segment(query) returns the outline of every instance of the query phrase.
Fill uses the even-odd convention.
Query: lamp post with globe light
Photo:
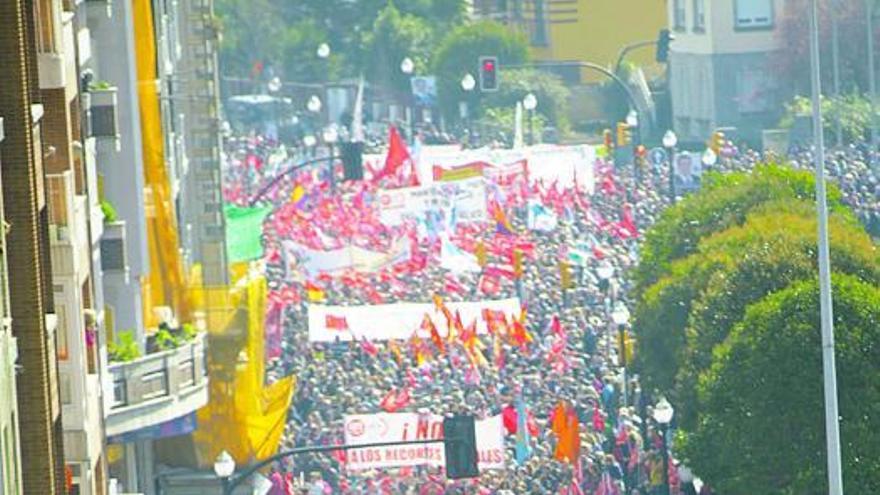
[[[615,307],[611,314],[612,321],[617,325],[619,346],[619,354],[618,358],[621,369],[622,383],[622,403],[623,407],[627,407],[628,403],[628,395],[627,368],[626,328],[630,318],[630,313],[624,302],[619,302]]]
[[[405,106],[405,114],[408,130],[408,137],[411,141],[414,139],[413,130],[413,118],[412,105],[408,102]],[[403,74],[408,77],[414,73],[415,67],[413,60],[409,57],[405,57],[400,64],[400,69]]]
[[[653,417],[657,423],[661,430],[662,439],[663,471],[663,478],[664,482],[662,495],[670,495],[669,470],[668,429],[674,414],[674,408],[663,396],[658,403],[654,406]]]
[[[323,131],[322,136],[324,144],[327,146],[328,152],[328,164],[329,179],[331,190],[335,192],[336,188],[335,167],[335,146],[339,138],[338,131],[334,125],[326,127]]]
[[[675,148],[677,144],[677,135],[671,130],[667,130],[662,139],[662,143],[665,149],[666,148],[669,161],[670,175],[669,173],[670,202],[674,204],[676,200],[675,181]]]
[[[326,43],[322,43],[317,47],[316,52],[317,56],[321,59],[326,59],[330,56],[331,52],[330,46]]]
[[[701,157],[701,162],[703,165],[704,169],[710,169],[717,163],[718,157],[716,153],[710,148],[707,148],[703,153]]]
[[[537,106],[538,102],[536,96],[530,92],[524,97],[523,102],[523,106],[529,113],[528,128],[529,142],[529,146],[534,146],[535,143],[533,126],[534,116],[535,110]]]
[[[230,493],[230,477],[234,474],[236,466],[235,460],[232,457],[227,451],[223,450],[216,459],[213,466],[214,472],[221,481],[223,494],[226,495]]]
[[[470,130],[469,113],[468,100],[469,96],[476,87],[476,80],[470,73],[466,73],[463,77],[460,83],[462,89],[465,93],[465,97],[460,106],[460,116],[465,126],[467,135],[469,138],[471,133]]]

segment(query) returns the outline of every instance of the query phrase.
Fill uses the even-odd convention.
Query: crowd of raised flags
[[[506,468],[489,470],[473,481],[448,482],[436,466],[385,467],[365,471],[347,469],[345,455],[308,457],[276,466],[274,494],[294,493],[284,479],[317,473],[323,493],[367,494],[514,493],[617,494],[654,493],[663,478],[658,431],[651,422],[647,395],[638,393],[637,380],[629,384],[629,407],[621,407],[621,385],[606,299],[626,299],[625,271],[637,261],[636,240],[664,203],[662,176],[636,183],[628,170],[616,170],[600,158],[591,163],[596,192],[583,176],[569,181],[546,180],[547,164],[533,160],[507,167],[487,160],[478,168],[486,184],[486,221],[476,222],[460,219],[453,200],[418,218],[407,218],[397,226],[382,222],[381,193],[422,183],[401,139],[391,134],[389,156],[382,167],[368,166],[367,179],[331,190],[325,168],[302,169],[277,182],[261,201],[274,207],[263,226],[264,263],[270,286],[267,326],[267,358],[271,360],[272,377],[292,373],[299,379],[283,447],[342,443],[345,417],[353,414],[468,412],[482,419],[501,414],[507,449]],[[310,341],[310,311],[324,306],[367,307],[399,303],[430,303],[406,337],[387,340],[352,333],[352,328],[363,324],[341,314],[322,313],[321,326],[339,333],[338,340],[320,342]],[[275,144],[252,138],[240,141],[230,165],[272,171],[254,174],[231,173],[224,193],[228,202],[245,205],[252,202],[246,191],[258,191],[286,166]],[[328,270],[316,269],[308,253],[356,249],[388,254],[403,240],[407,246],[404,256],[388,256],[386,264],[341,266]],[[477,316],[463,316],[455,304],[515,297],[522,306],[511,312],[484,310]],[[615,269],[610,288],[600,286],[596,271],[602,265]],[[394,322],[379,317],[368,323],[377,335]],[[561,265],[572,268],[571,284],[562,284]],[[672,464],[673,494],[680,489]]]

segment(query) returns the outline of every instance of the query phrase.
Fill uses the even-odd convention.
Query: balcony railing
[[[204,333],[200,333],[192,340],[176,348],[151,354],[126,362],[110,362],[109,369],[113,389],[105,391],[112,398],[110,406],[106,413],[106,429],[108,435],[116,435],[159,424],[194,411],[207,403],[206,339]]]

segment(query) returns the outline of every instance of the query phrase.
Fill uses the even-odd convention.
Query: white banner
[[[349,269],[366,272],[375,272],[386,266],[391,265],[408,260],[410,256],[410,243],[408,237],[401,237],[393,244],[388,252],[377,252],[354,246],[331,250],[314,250],[290,240],[282,240],[283,252],[289,270],[301,270],[311,274],[326,273],[332,273]]]
[[[429,314],[441,336],[447,335],[447,325],[444,315],[431,303],[397,303],[382,305],[347,306],[308,305],[308,318],[309,340],[315,342],[349,341],[353,336],[357,339],[365,338],[372,341],[408,340],[415,331],[421,337],[430,338],[429,332],[419,329],[425,314]],[[509,319],[520,316],[520,302],[518,298],[501,299],[476,302],[449,302],[445,304],[453,315],[459,310],[463,324],[467,326],[476,320],[478,334],[488,333],[482,310],[500,311]]]
[[[443,417],[438,415],[420,415],[416,413],[379,413],[344,416],[345,444],[354,445],[415,440],[443,439]],[[436,467],[445,466],[445,455],[443,442],[426,444],[354,449],[347,451],[346,467],[351,470],[358,470],[426,465]],[[497,469],[505,469],[505,457],[503,424],[501,414],[476,422],[475,434],[479,461],[478,466],[480,470]]]
[[[377,195],[380,209],[380,218],[383,224],[394,226],[402,224],[406,217],[421,218],[429,211],[447,211],[455,206],[458,222],[483,222],[488,221],[485,183],[481,177],[448,183],[436,183],[430,186],[424,187],[405,188],[379,191]]]

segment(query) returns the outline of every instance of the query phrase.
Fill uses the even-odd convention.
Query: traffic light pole
[[[522,64],[517,64],[505,66],[504,68],[529,68],[566,67],[574,67],[590,69],[602,73],[614,81],[624,92],[630,104],[632,110],[635,112],[638,122],[644,122],[640,115],[635,95],[623,80],[613,72],[602,66],[594,63],[583,61],[564,61],[562,62],[542,62]]]
[[[331,452],[334,451],[367,448],[387,447],[409,445],[422,445],[435,443],[458,442],[458,438],[442,439],[417,440],[392,442],[383,442],[355,445],[336,445],[309,447],[300,447],[291,449],[277,454],[264,460],[249,466],[237,473],[225,478],[220,478],[223,485],[223,495],[232,495],[235,487],[239,485],[252,475],[262,468],[284,458],[290,457],[301,454]]]
[[[260,189],[257,193],[250,201],[249,206],[255,206],[256,203],[265,196],[268,191],[273,187],[282,179],[288,175],[298,170],[314,164],[329,160],[331,164],[337,160],[343,157],[334,155],[332,150],[330,156],[310,159],[299,163],[290,167],[279,174],[271,181]]]
[[[617,60],[614,67],[614,73],[619,74],[623,62],[627,54],[632,51],[636,49],[651,46],[657,45],[657,40],[647,40],[624,46],[619,53]]]

